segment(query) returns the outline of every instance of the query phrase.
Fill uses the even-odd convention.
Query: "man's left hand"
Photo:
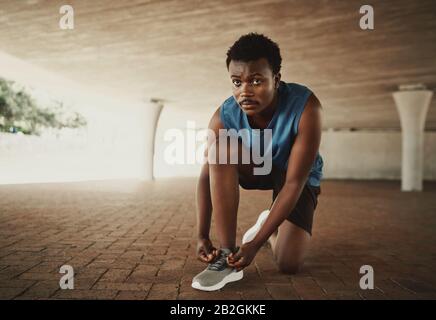
[[[259,247],[255,246],[252,242],[248,242],[248,243],[243,244],[235,254],[231,253],[227,258],[227,262],[230,267],[234,267],[238,271],[239,271],[250,265],[256,254],[259,249]]]

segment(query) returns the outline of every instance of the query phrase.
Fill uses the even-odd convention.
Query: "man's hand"
[[[211,239],[198,239],[197,246],[197,257],[201,262],[210,263],[216,258],[218,254],[218,250],[213,246],[210,240]]]
[[[235,254],[230,254],[227,259],[227,262],[230,267],[234,267],[238,271],[239,271],[248,266],[252,261],[257,253],[259,249],[259,247],[255,246],[252,241],[247,243],[243,244]]]

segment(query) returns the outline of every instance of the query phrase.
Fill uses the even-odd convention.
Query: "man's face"
[[[229,73],[232,84],[233,95],[236,100],[244,112],[248,115],[254,115],[260,113],[272,103],[276,89],[280,79],[280,74],[274,76],[268,62],[265,58],[258,59],[258,60],[247,62],[230,60],[229,69]]]

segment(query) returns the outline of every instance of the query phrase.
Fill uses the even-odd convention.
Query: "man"
[[[209,128],[218,137],[216,141],[208,141],[207,154],[214,148],[216,155],[223,151],[221,144],[216,143],[221,139],[220,129],[248,129],[251,133],[271,130],[272,134],[271,152],[272,158],[272,171],[266,175],[256,175],[253,170],[258,166],[252,161],[244,164],[240,156],[245,150],[253,147],[253,143],[238,143],[237,149],[226,146],[229,155],[237,155],[239,163],[208,161],[203,165],[197,186],[198,243],[197,250],[198,258],[209,265],[205,270],[193,278],[192,286],[200,290],[211,291],[221,289],[226,283],[243,279],[243,269],[251,263],[260,247],[269,240],[276,261],[280,270],[285,273],[296,273],[301,266],[311,237],[313,216],[320,190],[323,161],[318,152],[321,136],[321,105],[315,95],[305,86],[281,81],[281,57],[278,45],[262,34],[250,33],[239,38],[228,51],[226,61],[232,86],[233,94],[216,110],[209,124]],[[245,189],[273,190],[273,202],[270,209],[262,212],[255,225],[246,232],[240,249],[236,247],[236,225],[239,196],[239,184]],[[220,249],[214,247],[209,238],[212,210],[213,212]]]

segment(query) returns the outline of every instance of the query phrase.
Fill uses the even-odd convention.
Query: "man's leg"
[[[237,223],[237,214],[239,202],[239,178],[241,177],[246,181],[250,179],[250,172],[253,172],[253,164],[242,164],[242,151],[248,152],[239,141],[238,150],[230,150],[229,142],[226,147],[228,156],[226,164],[219,164],[217,160],[215,164],[209,164],[209,174],[211,199],[216,230],[218,239],[222,248],[235,248]],[[238,160],[238,164],[230,164],[230,157],[232,152],[237,152]],[[219,155],[219,148],[217,143],[216,147],[217,151],[216,154]]]
[[[247,186],[256,186],[256,182],[251,174],[253,167],[251,164],[246,165],[241,163],[242,156],[247,149],[243,148],[241,142],[235,150],[230,150],[230,144],[224,147],[228,155],[227,162],[222,164],[212,161],[205,167],[206,174],[202,175],[203,182],[207,180],[210,187],[210,197],[203,195],[204,202],[200,203],[207,208],[211,207],[214,217],[216,230],[220,246],[221,252],[217,258],[213,263],[209,264],[207,268],[193,278],[191,286],[197,290],[212,291],[218,290],[228,283],[240,280],[243,276],[243,270],[238,271],[227,264],[226,260],[230,253],[234,252],[236,239],[237,212],[239,203],[239,186],[240,182]],[[212,145],[212,157],[220,154],[219,143],[214,153]],[[237,163],[231,164],[229,159],[236,155]]]
[[[271,236],[269,240],[271,245],[274,257],[280,270],[285,273],[293,274],[298,272],[304,262],[304,258],[309,246],[311,237],[309,233],[286,219],[280,226],[276,235]]]
[[[211,197],[213,211],[217,235],[221,247],[226,248],[233,249],[235,246],[237,219],[237,213],[239,202],[239,192],[238,175],[235,164],[209,164],[210,185]]]
[[[274,257],[280,270],[285,273],[295,274],[300,269],[304,262],[305,255],[309,247],[311,236],[307,229],[311,230],[314,210],[316,205],[313,201],[313,199],[307,186],[305,186],[295,207],[290,216],[292,219],[287,219],[281,224],[276,232],[269,239]],[[286,173],[281,171],[274,171],[274,184],[273,199],[275,199],[284,184]],[[304,224],[305,229],[301,228]]]
[[[238,151],[238,164],[230,164],[230,158],[231,152],[229,144],[226,146],[228,158],[225,164],[209,164],[209,173],[211,198],[216,230],[220,246],[224,248],[234,248],[236,240],[237,216],[239,201],[239,181],[243,181],[247,185],[251,185],[255,186],[262,180],[272,179],[274,187],[275,194],[277,194],[283,185],[285,178],[285,173],[274,168],[270,177],[262,176],[260,177],[253,174],[254,165],[251,161],[249,164],[242,164],[242,151],[247,151],[240,142]],[[292,273],[296,272],[303,262],[305,253],[307,249],[310,239],[310,234],[306,231],[286,219],[279,228],[278,232],[269,238],[273,251],[275,257],[280,269],[284,272]],[[217,154],[219,154],[218,145],[217,146]]]

